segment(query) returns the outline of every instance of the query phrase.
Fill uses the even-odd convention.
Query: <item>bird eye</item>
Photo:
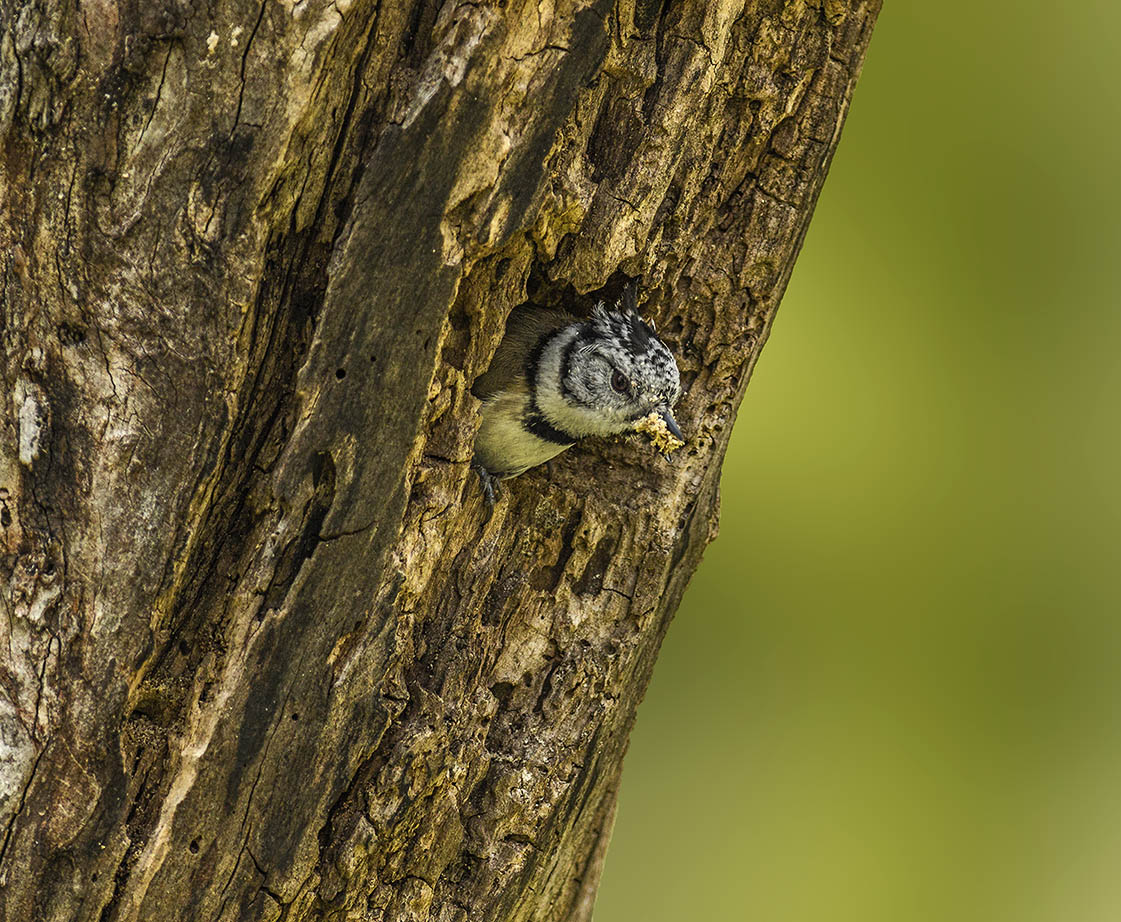
[[[611,384],[613,389],[620,394],[626,394],[630,392],[629,383],[626,377],[620,371],[615,370],[612,376]]]

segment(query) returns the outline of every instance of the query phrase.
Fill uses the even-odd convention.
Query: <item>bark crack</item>
[[[43,746],[37,754],[30,773],[21,791],[19,802],[15,809],[6,826],[3,841],[0,845],[0,863],[1,865],[9,847],[15,824],[21,817],[25,806],[28,793],[35,779],[42,759],[47,747]]]
[[[162,100],[163,91],[166,79],[168,63],[174,48],[174,43],[169,42],[167,50],[165,54],[155,98],[153,102],[152,107],[136,141],[136,146],[140,147]]]
[[[228,137],[233,137],[239,125],[242,111],[246,81],[247,60],[253,43],[265,14],[268,0],[262,0],[253,26],[242,53],[240,65],[240,82],[234,119]]]

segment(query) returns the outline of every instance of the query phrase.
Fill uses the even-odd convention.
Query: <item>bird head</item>
[[[590,319],[579,324],[561,351],[558,372],[560,413],[573,432],[590,435],[614,435],[634,430],[642,420],[655,411],[672,434],[681,439],[681,432],[672,414],[672,408],[680,396],[679,371],[673,356],[652,327],[632,310],[608,310],[601,301],[594,310]]]

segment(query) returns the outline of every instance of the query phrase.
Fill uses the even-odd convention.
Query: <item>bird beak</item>
[[[658,411],[667,428],[672,435],[680,441],[684,442],[685,438],[672,413],[668,406],[661,406]]]

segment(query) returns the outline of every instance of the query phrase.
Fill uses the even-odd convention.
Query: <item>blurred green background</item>
[[[722,526],[670,630],[627,757],[617,824],[596,911],[596,922],[755,921],[1117,922],[1121,916],[1121,499],[1121,77],[1121,8],[1114,0],[1076,3],[886,0],[838,152],[786,298],[743,405],[724,471]]]

